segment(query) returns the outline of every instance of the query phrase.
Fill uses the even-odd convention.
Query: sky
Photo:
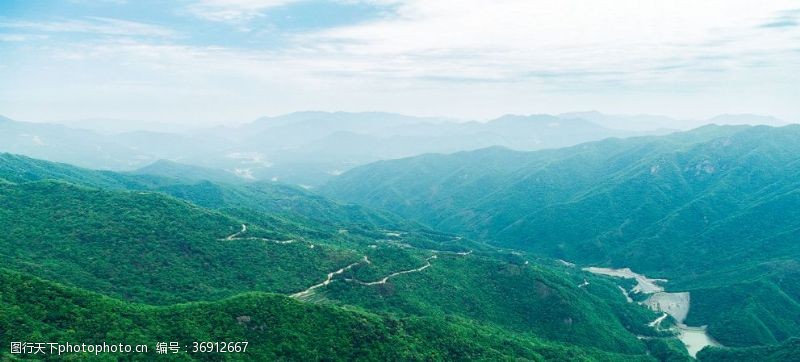
[[[242,123],[263,116],[306,110],[347,111],[381,111],[482,120],[506,114],[527,114],[595,110],[616,114],[657,114],[680,118],[705,119],[721,113],[750,113],[770,115],[789,121],[800,121],[800,1],[688,0],[659,1],[643,0],[564,0],[560,1],[514,0],[185,0],[178,1],[0,0],[0,114],[17,120],[50,121],[90,118],[130,119],[191,125]]]

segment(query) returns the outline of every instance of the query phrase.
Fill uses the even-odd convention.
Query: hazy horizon
[[[96,118],[140,120],[188,126],[241,123],[266,115],[279,115],[299,110],[354,111],[376,110],[404,114],[484,120],[507,114],[551,114],[596,109],[608,114],[657,114],[679,119],[706,119],[719,114],[768,114],[788,122],[800,120],[800,104],[796,100],[800,75],[800,50],[795,46],[800,38],[800,9],[793,1],[741,1],[613,2],[473,1],[361,0],[355,1],[249,0],[227,1],[199,0],[165,3],[114,1],[38,4],[25,1],[5,1],[0,6],[0,113],[14,119],[42,122]]]
[[[58,124],[75,128],[100,129],[106,126],[112,129],[116,126],[123,126],[134,127],[139,124],[141,130],[157,130],[165,132],[176,132],[218,127],[240,127],[267,118],[278,118],[305,113],[336,114],[389,114],[420,118],[422,122],[426,119],[444,122],[463,123],[473,122],[486,123],[503,117],[512,116],[530,117],[535,116],[544,116],[565,117],[574,114],[595,114],[602,117],[610,117],[622,119],[628,119],[632,122],[639,122],[638,128],[654,129],[663,128],[668,129],[685,130],[709,124],[728,125],[760,125],[779,126],[800,123],[797,121],[781,119],[768,114],[741,113],[735,114],[718,114],[708,118],[675,118],[659,114],[625,114],[593,110],[560,112],[555,114],[541,113],[519,114],[505,113],[495,117],[480,119],[459,118],[455,117],[368,110],[357,111],[299,110],[290,112],[271,115],[267,114],[251,119],[240,119],[201,123],[154,121],[143,119],[127,119],[98,116],[94,117],[71,119],[40,120],[20,119],[0,112],[0,116],[16,121],[49,124]],[[673,127],[666,127],[662,125],[655,125],[646,123],[649,118],[662,118],[666,121],[673,120],[677,123]],[[590,118],[584,116],[584,120],[596,122]],[[740,117],[745,119],[736,119]]]

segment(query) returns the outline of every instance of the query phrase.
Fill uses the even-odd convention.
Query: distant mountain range
[[[687,119],[678,119],[662,116],[641,114],[643,115],[611,115],[605,114],[595,111],[588,112],[575,112],[559,114],[558,117],[568,119],[580,119],[587,120],[607,128],[623,130],[638,131],[669,130],[688,130],[709,124],[726,125],[761,125],[780,126],[789,124],[774,117],[768,116],[749,114],[723,114],[705,120]]]
[[[141,129],[136,130],[136,122],[94,119],[53,124],[20,122],[5,118],[0,119],[0,150],[54,161],[67,162],[87,167],[124,171],[138,169],[161,159],[223,170],[246,180],[279,180],[314,188],[356,166],[380,160],[393,159],[429,153],[449,153],[495,146],[501,146],[519,150],[534,150],[563,147],[610,137],[625,137],[649,134],[663,134],[686,127],[688,123],[657,116],[614,116],[593,112],[572,113],[559,115],[504,116],[487,122],[462,122],[451,119],[407,116],[388,113],[298,112],[276,117],[265,117],[237,127],[215,127],[182,132],[153,131],[159,129],[169,130],[156,123],[141,123]],[[709,121],[745,123],[779,123],[775,118],[749,115],[718,116]]]
[[[79,119],[53,122],[53,123],[75,128],[87,130],[102,134],[109,135],[131,132],[156,132],[183,133],[200,127],[184,126],[179,124],[163,122],[153,122],[141,120],[118,119],[98,118],[89,118],[85,119]]]

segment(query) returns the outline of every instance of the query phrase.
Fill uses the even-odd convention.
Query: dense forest
[[[499,246],[513,248],[584,264],[629,268],[652,277],[669,279],[667,289],[692,292],[692,307],[686,323],[708,326],[711,335],[726,346],[774,345],[800,333],[800,245],[796,241],[800,225],[798,183],[800,179],[800,126],[773,127],[709,126],[668,136],[605,140],[562,149],[526,152],[495,148],[445,155],[426,155],[406,159],[380,162],[354,169],[328,184],[323,191],[331,196],[390,211],[440,230],[461,234]]]
[[[94,171],[2,154],[0,196],[1,245],[3,270],[3,342],[34,339],[151,342],[163,337],[183,340],[244,338],[253,343],[250,360],[331,356],[343,359],[494,359],[514,356],[527,359],[650,360],[651,350],[677,351],[637,339],[638,334],[668,340],[672,335],[646,327],[657,315],[643,307],[625,302],[612,281],[585,273],[577,268],[539,261],[534,257],[507,251],[451,234],[439,233],[391,215],[333,201],[292,187],[271,185],[235,185],[152,176]],[[210,188],[232,193],[249,192],[247,197],[229,197],[208,209],[191,201],[204,192],[178,193],[161,191]],[[256,328],[273,331],[268,336],[249,332],[236,319],[243,316],[262,323]],[[339,330],[353,332],[328,339],[325,335]],[[322,288],[308,288],[328,280],[332,282]],[[331,278],[325,275],[351,265]],[[346,345],[364,346],[339,352]],[[586,279],[592,284],[587,288],[578,287]],[[321,346],[314,335],[326,340]],[[213,358],[197,354],[189,358]],[[327,329],[315,331],[319,323]],[[604,330],[603,339],[595,331]]]

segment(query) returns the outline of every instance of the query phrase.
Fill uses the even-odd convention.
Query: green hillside
[[[261,361],[266,360],[461,360],[468,359],[499,360],[511,357],[532,360],[566,359],[588,361],[653,360],[643,355],[622,355],[552,343],[530,336],[520,336],[455,317],[420,317],[398,318],[379,315],[355,308],[343,308],[299,302],[281,295],[258,293],[249,293],[211,303],[195,303],[158,307],[129,303],[0,269],[0,331],[0,343],[8,347],[12,341],[57,341],[61,342],[147,344],[150,352],[141,354],[104,354],[92,359],[113,360],[123,357],[127,360],[218,360],[223,356],[237,360]],[[247,351],[239,354],[191,353],[193,341],[248,341]],[[188,347],[178,354],[159,355],[155,353],[156,342],[177,342]],[[71,354],[63,356],[49,356],[50,360],[88,358],[95,355]],[[0,359],[17,357],[3,347]]]
[[[281,244],[257,239],[223,240],[241,229],[239,220],[161,194],[91,189],[55,181],[41,181],[14,185],[0,185],[0,230],[0,259],[5,267],[25,271],[44,278],[64,282],[127,299],[159,304],[192,300],[215,299],[254,290],[285,292],[300,290],[338,265],[356,260],[359,256],[351,251],[325,246],[311,249],[304,243]],[[275,240],[289,240],[295,237],[290,230],[277,230],[252,224],[248,235]]]
[[[242,207],[205,208],[157,191],[128,190],[114,185],[104,188],[81,186],[39,175],[28,182],[17,173],[4,173],[12,182],[0,186],[0,239],[0,261],[11,277],[68,285],[67,290],[122,304],[75,306],[71,299],[10,289],[2,298],[35,298],[31,301],[11,299],[1,322],[20,336],[51,336],[59,340],[78,332],[91,334],[75,336],[92,340],[122,338],[121,330],[139,331],[145,341],[152,336],[200,337],[236,336],[235,317],[218,314],[217,308],[243,308],[236,316],[269,313],[270,308],[307,308],[318,303],[326,311],[374,321],[362,337],[353,324],[342,327],[357,335],[331,339],[331,343],[353,343],[346,338],[375,338],[394,347],[371,345],[342,354],[340,358],[393,359],[498,359],[517,357],[532,359],[646,360],[652,344],[638,340],[637,335],[669,337],[646,326],[657,315],[638,305],[626,303],[614,284],[573,268],[560,267],[452,235],[421,229],[385,229],[348,217],[338,204],[318,196],[308,200],[299,192],[286,206],[313,204],[338,218],[337,225],[313,222],[315,214],[294,218],[289,212]],[[284,321],[286,328],[269,338],[286,339],[261,356],[298,356],[299,351],[313,350],[302,336],[313,322]],[[96,308],[102,321],[124,319],[102,328],[76,321]],[[98,184],[96,172],[71,169],[65,179]],[[388,343],[394,338],[422,339],[421,346]],[[188,328],[158,335],[163,325]],[[139,319],[152,320],[164,316],[167,322],[140,325]],[[118,180],[131,176],[103,173],[103,180]],[[34,282],[13,281],[3,285],[22,287]],[[270,344],[274,342],[254,335],[251,341]],[[314,353],[339,353],[332,346]],[[263,296],[252,292],[270,292],[282,295]],[[588,278],[589,288],[578,286]],[[59,309],[46,300],[58,300]],[[375,355],[352,355],[366,351]],[[292,210],[298,215],[309,210]]]
[[[764,346],[734,349],[726,348],[712,348],[704,350],[698,354],[698,360],[705,362],[739,362],[762,361],[772,361],[795,362],[800,361],[800,339],[791,339],[777,346]]]
[[[318,224],[333,225],[365,225],[375,227],[421,227],[389,213],[372,210],[353,204],[343,204],[309,192],[297,187],[273,182],[260,182],[243,185],[234,185],[203,181],[196,183],[177,183],[158,187],[154,190],[187,200],[204,207],[219,209],[226,208],[244,208],[266,213],[288,217]]]
[[[360,224],[385,227],[411,226],[409,222],[389,213],[367,209],[357,205],[339,203],[306,191],[298,187],[274,182],[257,182],[245,183],[238,179],[236,183],[225,183],[230,176],[220,176],[221,171],[163,161],[131,173],[122,173],[92,170],[61,163],[49,162],[6,153],[0,153],[0,178],[12,182],[24,182],[46,180],[60,180],[75,184],[104,189],[123,190],[156,191],[189,201],[200,206],[217,209],[230,208],[244,208],[331,226]]]
[[[647,350],[636,335],[659,335],[652,329],[645,326],[658,315],[647,310],[629,305],[614,284],[598,278],[588,277],[589,285],[585,288],[578,287],[584,279],[584,273],[545,267],[513,259],[501,263],[491,256],[475,255],[439,254],[424,272],[397,276],[383,284],[365,285],[351,282],[333,285],[322,295],[323,299],[357,305],[370,310],[379,310],[401,315],[419,314],[441,316],[453,315],[499,326],[522,335],[533,335],[578,345],[628,353],[642,353]],[[350,277],[360,281],[374,282],[389,274],[372,272],[376,265],[388,259],[397,260],[392,254],[381,259],[371,258],[373,264],[357,267]],[[422,260],[403,267],[398,270],[410,270],[426,264]],[[603,333],[596,333],[602,327]]]
[[[124,189],[158,185],[167,181],[161,177],[134,176],[108,171],[91,170],[62,163],[45,161],[8,153],[0,153],[0,177],[11,182],[24,182],[45,180],[49,179],[66,181],[74,184],[100,187],[110,189]]]
[[[626,267],[649,276],[670,279],[667,289],[692,291],[693,300],[688,322],[709,325],[709,332],[725,345],[736,346],[776,343],[800,334],[797,261],[800,257],[800,244],[795,243],[800,225],[800,157],[800,126],[772,127],[730,127],[708,126],[688,132],[659,137],[606,140],[563,149],[534,152],[518,152],[496,148],[450,155],[430,155],[378,163],[354,169],[324,187],[324,192],[337,198],[391,211],[443,231],[463,234],[498,245],[585,264]]]
[[[246,178],[240,177],[233,173],[224,170],[201,167],[202,166],[189,165],[162,159],[151,164],[131,172],[133,174],[158,176],[166,178],[179,179],[190,182],[210,181],[233,184],[248,182]]]

